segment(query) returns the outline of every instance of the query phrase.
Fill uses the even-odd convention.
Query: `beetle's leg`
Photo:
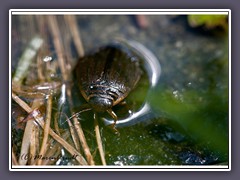
[[[117,104],[123,106],[127,105],[127,102],[124,100],[119,103]]]
[[[112,109],[108,109],[107,112],[110,114],[108,115],[112,115],[111,116],[114,120],[113,126],[114,125],[115,126],[118,119],[117,116]]]
[[[117,116],[112,109],[108,109],[107,111],[112,118],[114,119],[114,123],[112,125],[113,130],[117,133],[119,133],[117,129],[116,130],[116,126],[115,126],[118,119]]]

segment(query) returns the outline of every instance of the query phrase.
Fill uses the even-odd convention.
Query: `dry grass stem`
[[[59,143],[73,156],[75,156],[77,161],[78,161],[80,165],[88,165],[86,161],[78,151],[69,144],[63,139],[59,136],[50,128],[49,130],[49,134]],[[32,110],[28,105],[13,93],[12,92],[12,97],[15,102],[19,104],[24,110],[30,113]],[[42,121],[41,117],[34,117],[35,119],[42,128],[44,129],[44,124],[46,124]],[[29,122],[31,122],[30,120]]]
[[[44,129],[44,134],[42,144],[39,155],[41,156],[42,155],[43,157],[46,151],[46,145],[48,140],[49,134],[50,125],[52,112],[52,97],[50,94],[47,100],[47,109],[45,122]],[[42,161],[41,157],[36,164],[41,165]]]
[[[65,64],[63,54],[63,47],[60,40],[61,39],[60,32],[58,27],[57,20],[55,16],[48,16],[48,20],[50,28],[53,38],[55,48],[57,53],[58,59],[60,66],[61,72],[63,76],[64,81],[68,81],[68,75],[65,68]],[[75,122],[74,125],[76,129],[78,136],[79,134],[80,141],[83,147],[87,160],[88,161],[91,166],[92,164],[93,166],[94,162],[87,144],[82,130],[80,124]],[[68,95],[71,99],[71,93],[68,89]],[[76,117],[75,119],[77,120]]]
[[[81,38],[79,31],[79,29],[77,23],[76,17],[73,15],[64,15],[65,20],[70,28],[69,29],[72,35],[74,43],[76,47],[79,57],[83,57],[84,55],[84,50]]]
[[[89,148],[87,143],[80,123],[76,117],[73,117],[74,125],[75,128],[81,143],[85,154],[88,162],[90,165],[94,165],[95,163],[92,156]]]
[[[19,165],[19,163],[18,162],[15,154],[13,148],[12,149],[12,164],[15,165]]]
[[[95,163],[93,159],[93,156],[91,154],[88,144],[87,144],[85,136],[82,129],[81,124],[76,117],[77,116],[72,112],[72,114],[74,114],[74,115],[69,118],[73,118],[73,123],[76,131],[79,138],[87,160],[90,165],[94,165]],[[71,104],[72,106],[72,95],[70,90],[68,89],[67,88],[67,93],[70,106]],[[82,112],[86,111],[84,110],[82,111],[80,112]],[[88,109],[85,110],[88,111]]]
[[[73,67],[73,59],[75,59],[75,55],[72,54],[72,40],[73,42],[72,37],[70,31],[70,27],[68,27],[68,24],[63,20],[65,19],[61,19],[61,24],[59,24],[60,29],[59,29],[61,34],[65,35],[63,36],[62,37],[63,47],[65,51],[65,62],[67,66],[68,67],[64,67],[70,72],[71,72]]]
[[[36,131],[38,130],[37,127],[38,126],[34,126],[32,129],[32,133],[30,139],[30,151],[29,149],[30,154],[34,157],[37,153],[35,152],[37,151],[36,146],[36,133],[37,135]],[[34,158],[31,158],[30,160],[30,164],[33,165],[35,165],[35,161]]]
[[[97,142],[100,155],[101,159],[103,165],[106,165],[105,154],[103,149],[101,137],[99,127],[98,121],[96,117],[96,114],[94,114],[95,118],[94,116],[95,129],[96,137]]]
[[[78,151],[80,151],[80,145],[76,135],[75,132],[73,125],[70,120],[67,120],[69,126],[72,139],[75,146]]]
[[[30,106],[16,95],[23,93],[22,95],[30,95],[35,98],[39,96],[42,98],[46,98],[46,94],[42,94],[34,91],[30,92],[21,89],[21,84],[26,76],[29,68],[35,56],[40,54],[39,50],[42,46],[44,40],[47,41],[46,24],[50,31],[50,36],[52,37],[54,46],[57,56],[57,62],[61,72],[64,83],[70,81],[70,69],[66,66],[72,63],[67,62],[67,58],[73,57],[70,50],[69,45],[72,39],[76,48],[79,57],[84,56],[84,50],[80,34],[77,23],[76,17],[72,15],[65,15],[64,18],[67,26],[65,27],[64,31],[60,31],[57,19],[57,16],[36,16],[35,18],[39,32],[42,38],[37,37],[33,38],[29,45],[19,60],[18,67],[13,78],[13,91],[16,84],[17,84],[15,93],[12,92],[12,99],[22,108],[28,113],[30,118],[27,120],[22,142],[21,152],[18,161],[13,151],[12,152],[12,160],[14,165],[24,165],[28,164],[33,165],[43,165],[58,164],[57,159],[51,160],[52,159],[44,160],[40,157],[61,157],[61,149],[62,147],[71,154],[80,165],[95,165],[95,163],[80,123],[76,115],[71,111],[71,118],[67,119],[69,127],[69,131],[60,134],[58,119],[54,117],[54,130],[51,129],[52,105],[52,95],[48,96],[46,108],[46,117],[44,121],[43,114],[38,108],[41,106],[37,103],[37,99],[33,100],[33,104],[31,108]],[[41,55],[37,57],[37,71],[38,79],[42,82],[49,80],[50,76],[44,74],[45,69],[46,70],[56,71],[54,62],[48,63],[42,63]],[[96,117],[95,119],[95,127],[96,139],[102,163],[104,166],[106,163],[99,127]],[[71,110],[73,106],[71,89],[67,85],[67,93],[69,104]],[[33,156],[39,155],[39,159],[35,159],[21,158],[25,155],[29,154]],[[69,37],[62,38],[61,32],[64,33],[70,31]],[[41,138],[40,137],[40,132],[43,132],[43,138],[41,144],[41,148],[39,148]],[[44,50],[49,49],[47,43],[44,43]],[[65,50],[69,50],[69,54],[64,54]],[[84,158],[80,152],[83,148]],[[81,113],[88,110],[90,109],[83,109]],[[30,120],[31,118],[36,120],[34,121]],[[39,123],[39,127],[35,125]]]
[[[31,113],[32,111],[31,107],[29,107],[27,103],[26,103],[22,100],[14,93],[12,93],[12,97],[14,101],[24,109],[27,113]]]
[[[48,143],[49,147],[48,146],[48,151],[46,153],[46,157],[55,157],[53,158],[60,156],[62,146],[61,148],[61,145],[58,143],[54,142],[54,139],[50,139]],[[48,159],[44,161],[43,161],[42,165],[49,165],[55,163],[57,159]],[[68,131],[64,131],[66,132],[62,133],[61,137],[65,140],[70,136]]]
[[[60,67],[61,72],[63,77],[63,80],[66,81],[68,80],[68,74],[65,67],[66,67],[66,65],[64,59],[64,53],[63,55],[64,49],[62,45],[60,32],[59,30],[57,21],[56,16],[48,16],[48,26],[49,24],[51,34],[52,34],[54,46],[57,54],[58,60]]]
[[[30,146],[29,151],[32,156],[35,156],[39,151],[39,133],[40,129],[39,126],[34,125],[32,128],[32,133],[30,139]],[[44,100],[34,100],[31,108],[34,109],[38,109],[39,111],[39,106],[40,108],[43,104],[44,106]],[[36,164],[36,160],[33,159],[35,158],[31,158],[29,163],[32,165],[35,165]],[[31,112],[33,115],[34,117],[34,114],[35,113]],[[40,112],[41,111],[37,112],[40,113]],[[34,120],[34,118],[31,119]],[[26,131],[26,128],[25,129]]]
[[[51,165],[55,163],[57,162],[55,161],[59,160],[55,158],[62,156],[61,155],[61,148],[58,142],[54,147],[51,148],[51,152],[50,150],[46,155],[46,157],[49,157],[49,159],[46,159],[42,161],[42,165]]]
[[[38,55],[37,60],[37,68],[38,66],[37,71],[39,80],[42,82],[46,79],[45,78],[43,74],[43,64],[42,60]]]
[[[50,128],[49,134],[58,142],[73,156],[75,156],[77,161],[78,161],[80,165],[88,165],[88,164],[81,154],[74,148],[63,139],[59,136],[51,129]]]
[[[59,113],[57,113],[54,118],[54,126],[55,132],[59,135],[60,135],[60,131],[58,123],[59,123],[58,120],[58,116],[59,118],[58,114]]]
[[[19,158],[19,164],[22,165],[26,165],[28,161],[28,158],[24,158],[25,156],[25,155],[29,154],[30,149],[33,146],[35,146],[34,141],[33,142],[31,141],[32,139],[33,130],[35,126],[34,121],[30,120],[28,121],[27,121],[22,141],[21,150]],[[27,111],[28,113],[32,115],[32,109],[35,109],[36,107],[40,106],[40,102],[36,101],[33,101],[33,103],[32,108],[29,109],[29,106],[19,98],[16,98],[17,97],[15,94],[15,97],[28,111]],[[28,112],[29,110],[31,111],[29,112]],[[32,142],[32,146],[31,145]],[[31,151],[33,151],[32,149]]]
[[[50,28],[53,38],[55,48],[57,53],[58,59],[60,66],[61,72],[63,76],[64,81],[68,81],[68,75],[65,68],[65,64],[63,54],[63,47],[60,40],[61,38],[60,33],[57,22],[56,16],[48,16],[48,20]],[[82,129],[79,123],[80,122],[74,122],[74,125],[76,129],[78,135],[80,139],[80,141],[83,147],[87,160],[91,166],[92,164],[93,166],[94,162],[88,146]],[[70,99],[71,99],[71,92],[70,90],[66,90],[69,92],[67,93]],[[76,117],[75,120],[77,121]]]
[[[45,154],[46,157],[50,157],[49,158],[42,161],[42,165],[49,165],[54,163],[59,159],[56,159],[56,157],[60,157],[61,149],[61,145],[59,143],[55,143],[53,146],[53,141],[50,141],[48,144],[48,150]],[[50,158],[53,157],[52,159]]]
[[[34,126],[34,121],[27,121],[27,122],[24,133],[22,142],[20,155],[19,158],[19,164],[22,165],[26,165],[28,161],[28,158],[23,158],[29,154],[29,150],[31,139],[32,134],[32,130],[35,125]]]
[[[39,153],[39,138],[40,130],[39,126],[34,126],[32,130],[33,131],[32,133],[30,145],[30,150],[29,150],[31,155],[34,157]],[[36,160],[32,159],[31,158],[30,164],[32,165],[36,165]]]
[[[77,24],[76,17],[72,15],[65,15],[64,17],[70,28],[69,28],[73,38],[74,43],[78,52],[78,55],[81,57],[85,56],[84,55],[84,50],[82,42]],[[73,118],[75,129],[76,127],[77,132],[84,150],[85,154],[87,157],[88,162],[91,164],[91,162],[94,163],[93,160],[93,159],[88,146],[85,139],[81,126],[76,117]],[[106,165],[106,161],[105,160],[103,151],[102,147],[102,143],[98,126],[96,126],[96,131],[98,146],[100,152],[103,165]],[[71,91],[69,94],[70,100],[71,98]]]

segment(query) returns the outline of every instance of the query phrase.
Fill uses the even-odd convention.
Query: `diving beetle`
[[[141,76],[142,72],[140,65],[140,57],[136,56],[138,55],[125,45],[118,42],[114,42],[99,48],[98,50],[94,52],[79,59],[75,71],[78,85],[81,93],[84,98],[87,102],[88,107],[96,113],[100,113],[107,112],[114,120],[113,124],[114,128],[118,118],[114,111],[113,112],[112,107],[124,101],[124,100],[137,84]]]

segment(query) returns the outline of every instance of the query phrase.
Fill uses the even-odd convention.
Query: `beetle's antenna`
[[[115,113],[112,109],[108,109],[107,111],[112,118],[114,119],[114,123],[112,124],[111,125],[116,134],[120,135],[119,134],[119,133],[117,129],[116,128],[116,123],[118,119],[117,115]]]
[[[72,116],[67,119],[70,120],[75,117],[76,117],[82,113],[85,112],[92,110],[92,108],[88,108],[84,109],[78,112],[73,114]]]
[[[86,112],[92,110],[92,108],[88,107],[90,108],[87,108],[73,114],[73,115],[66,119],[67,120],[62,123],[61,124],[61,125],[70,120],[74,118],[74,117],[78,117],[81,113]]]

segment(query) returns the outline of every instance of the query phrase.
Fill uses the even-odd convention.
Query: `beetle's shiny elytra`
[[[139,58],[136,54],[126,47],[118,43],[113,43],[99,49],[95,53],[91,54],[79,59],[78,63],[76,67],[76,75],[78,84],[82,95],[88,103],[94,112],[98,113],[107,111],[113,118],[116,124],[117,117],[113,111],[112,112],[112,107],[116,105],[126,98],[130,92],[135,86],[139,80],[141,76],[141,70],[139,64]]]

